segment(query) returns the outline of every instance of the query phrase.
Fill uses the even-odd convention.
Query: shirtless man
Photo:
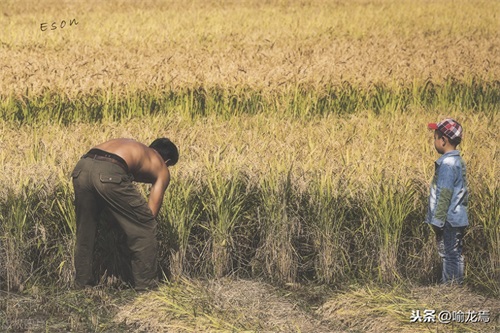
[[[153,289],[157,283],[157,261],[156,218],[160,209],[165,191],[169,184],[170,176],[168,167],[176,164],[179,156],[177,147],[168,138],[158,138],[149,147],[132,139],[114,139],[98,145],[82,156],[72,173],[73,184],[75,192],[76,222],[76,243],[74,260],[76,273],[74,285],[78,288],[94,284],[92,270],[93,254],[98,218],[103,209],[108,209],[127,236],[127,244],[131,252],[132,271],[136,290]],[[133,185],[132,181],[152,184],[148,202]]]

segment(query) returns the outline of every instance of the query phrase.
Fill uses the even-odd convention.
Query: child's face
[[[444,149],[446,145],[445,137],[444,135],[439,138],[439,136],[437,133],[437,131],[434,131],[434,145],[436,150],[439,154],[443,154],[444,153]]]

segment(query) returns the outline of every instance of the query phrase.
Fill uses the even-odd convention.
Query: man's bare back
[[[165,163],[157,151],[141,143],[131,139],[119,138],[121,139],[113,139],[93,147],[107,152],[115,154],[124,159],[128,166],[130,172],[138,182],[153,183],[159,172],[166,167]]]
[[[154,216],[156,217],[160,208],[163,198],[164,193],[170,182],[170,174],[166,162],[156,150],[132,139],[118,138],[120,139],[113,139],[93,147],[119,156],[128,164],[129,171],[133,176],[135,181],[139,182],[152,184],[148,204]]]

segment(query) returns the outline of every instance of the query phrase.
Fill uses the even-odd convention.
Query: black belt
[[[115,154],[111,153],[98,149],[93,148],[95,149],[92,149],[84,155],[83,154],[82,158],[91,158],[97,160],[105,161],[113,163],[120,166],[122,168],[128,173],[128,166],[124,159],[119,156]]]

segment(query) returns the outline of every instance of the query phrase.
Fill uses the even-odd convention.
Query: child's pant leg
[[[436,237],[438,252],[442,260],[442,283],[452,283],[450,282],[462,283],[464,275],[464,259],[462,254],[463,246],[463,238],[465,227],[453,227],[446,221],[444,228],[433,227]]]

